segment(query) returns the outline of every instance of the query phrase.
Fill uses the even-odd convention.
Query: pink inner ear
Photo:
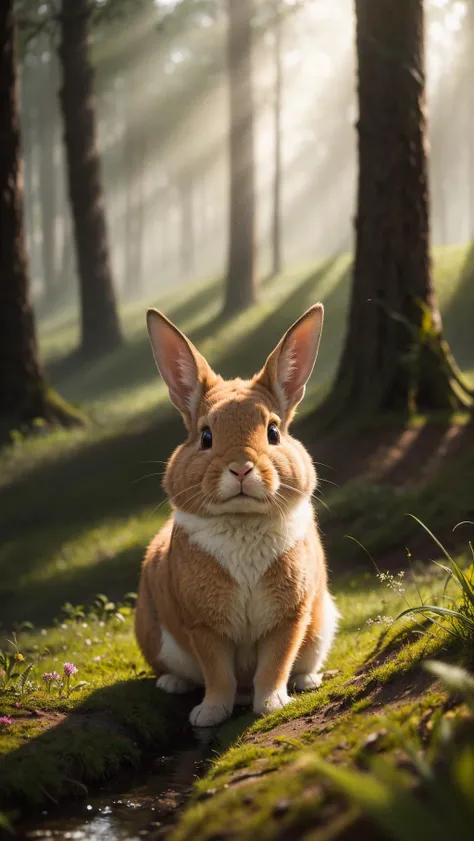
[[[280,386],[290,403],[298,402],[302,399],[304,392],[304,387],[311,374],[317,354],[321,329],[321,317],[319,312],[312,312],[300,321],[288,334],[283,344],[278,364],[278,378]]]
[[[285,392],[290,392],[303,386],[309,377],[313,368],[317,349],[317,337],[312,319],[308,318],[298,325],[290,335],[284,345],[279,366],[279,372],[281,383],[285,388]]]
[[[159,343],[158,364],[163,377],[168,385],[173,402],[182,410],[188,407],[188,401],[190,396],[195,389],[198,381],[196,364],[188,347],[181,336],[165,325],[160,325],[159,332]]]
[[[278,378],[282,386],[290,382],[294,379],[297,372],[298,360],[296,349],[296,342],[293,337],[285,343],[278,364]]]

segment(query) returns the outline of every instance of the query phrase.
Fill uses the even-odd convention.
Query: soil
[[[301,424],[298,432],[314,458],[321,478],[341,486],[352,479],[409,488],[420,485],[437,474],[442,467],[474,448],[474,423],[462,423],[415,426],[403,425],[370,427],[316,440],[313,431],[306,422]]]
[[[388,707],[392,710],[397,707],[421,698],[436,684],[435,677],[418,669],[416,672],[401,675],[392,679],[387,683],[374,688],[370,686],[361,688],[360,694],[351,697],[351,704],[366,698],[370,701],[366,710],[374,712],[383,707]],[[276,747],[282,739],[297,739],[304,733],[311,731],[324,732],[341,714],[347,710],[347,701],[342,696],[341,699],[330,702],[324,709],[318,710],[313,714],[288,721],[274,728],[267,733],[252,734],[245,739],[245,743],[252,743],[267,747]],[[236,772],[235,780],[239,781],[246,772],[242,770]],[[352,680],[363,682],[364,675],[360,674]]]

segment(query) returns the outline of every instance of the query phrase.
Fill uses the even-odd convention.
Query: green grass
[[[390,576],[374,585],[367,575],[340,581],[335,591],[344,619],[328,665],[339,667],[339,673],[326,681],[318,691],[304,694],[281,711],[252,723],[235,743],[215,759],[205,776],[195,784],[193,798],[172,835],[172,841],[211,841],[222,834],[238,841],[251,841],[255,836],[270,841],[286,837],[308,839],[333,839],[344,825],[358,837],[359,813],[351,803],[367,807],[368,815],[376,815],[376,803],[364,800],[364,778],[359,769],[371,766],[373,755],[384,756],[385,779],[389,785],[391,769],[401,803],[414,781],[416,766],[410,776],[392,769],[416,754],[421,768],[425,760],[423,743],[440,716],[454,705],[432,678],[442,675],[441,667],[430,676],[420,666],[432,658],[461,659],[466,655],[444,627],[385,622],[386,631],[370,620],[382,614],[387,620],[397,615],[397,605],[437,601],[443,589],[443,577],[426,569],[402,578],[404,593],[398,577]],[[459,670],[453,670],[453,692],[462,684],[472,694],[472,683],[467,683]],[[348,796],[334,810],[334,783]],[[385,821],[389,818],[389,804],[377,788]],[[415,838],[408,825],[402,836],[399,820],[397,838]],[[378,779],[376,763],[373,777],[367,777],[366,788]],[[366,828],[360,837],[379,838]],[[437,737],[442,752],[444,730]],[[454,777],[451,781],[454,793],[458,782]]]
[[[77,325],[69,314],[42,326],[42,349],[54,386],[93,419],[86,428],[40,434],[37,438],[18,442],[0,455],[0,618],[6,626],[17,620],[50,621],[73,590],[80,601],[105,588],[115,597],[136,586],[138,566],[145,545],[165,516],[160,482],[165,460],[184,434],[180,418],[170,406],[165,389],[156,372],[144,326],[145,302],[130,306],[122,313],[127,345],[94,366],[79,367],[68,355],[77,342]],[[219,371],[228,376],[254,373],[292,320],[316,299],[324,300],[327,312],[324,337],[313,383],[295,429],[308,442],[317,460],[317,448],[304,419],[321,395],[334,371],[341,345],[349,286],[349,258],[342,256],[311,266],[301,266],[265,283],[258,307],[227,322],[220,317],[221,287],[215,280],[146,302],[160,306],[195,341]],[[472,278],[470,250],[457,247],[436,252],[435,261],[439,292],[446,314],[446,329],[457,357],[464,359],[466,370],[474,370],[474,351],[469,332],[459,328],[458,320],[474,301],[474,284],[464,278]],[[438,514],[451,526],[459,519],[447,483],[442,494],[439,487],[423,492],[421,510],[417,499],[398,497],[393,489],[381,489],[382,502],[376,493],[366,509],[368,519],[375,508],[394,511],[390,524],[361,523],[358,537],[374,532],[369,548],[380,548],[391,534],[399,534],[399,515],[409,509],[436,528]],[[467,483],[458,476],[455,480],[466,500],[458,507],[463,518],[469,506]],[[349,490],[340,505],[331,499],[330,508],[350,510]],[[463,306],[456,305],[458,287],[463,292]],[[407,536],[412,525],[402,524]],[[354,499],[359,499],[359,489],[353,489]]]
[[[108,777],[125,764],[137,764],[153,746],[173,749],[180,737],[187,732],[187,715],[196,698],[169,699],[157,692],[144,666],[133,635],[133,613],[124,606],[118,619],[115,607],[110,606],[106,617],[103,611],[67,611],[61,619],[50,627],[30,627],[19,631],[16,645],[25,659],[21,667],[33,663],[24,696],[0,690],[0,716],[10,716],[13,724],[0,730],[0,809],[29,804],[40,806],[46,801],[84,792],[84,787]],[[295,717],[307,716],[323,709],[330,699],[338,699],[345,704],[357,703],[365,686],[386,682],[387,676],[376,676],[369,668],[362,683],[354,687],[348,682],[374,649],[379,638],[381,625],[367,622],[382,613],[393,618],[408,601],[416,601],[420,594],[431,599],[433,590],[439,587],[439,575],[431,573],[409,582],[403,595],[395,594],[371,575],[342,579],[335,587],[336,598],[344,619],[329,665],[342,667],[341,673],[328,682],[321,691],[300,696],[286,710],[256,721],[250,714],[225,726],[235,730],[231,742],[244,725],[251,724],[250,735],[262,734]],[[272,767],[277,767],[291,755],[285,750],[244,746],[231,748],[213,768],[205,785],[212,787],[219,778],[221,785],[229,772],[244,766],[250,768],[255,760],[272,758]],[[447,644],[442,635],[427,635],[401,648],[395,659],[400,671],[412,667],[427,653]],[[54,690],[49,694],[41,675],[54,671],[62,675],[64,662],[72,662],[78,670],[71,684],[84,683],[82,689],[68,698]],[[14,652],[14,647],[4,641],[4,649]],[[221,746],[225,745],[226,735],[223,727]]]
[[[83,367],[70,354],[77,342],[77,323],[69,313],[42,324],[41,341],[51,383],[91,420],[84,428],[40,432],[26,441],[17,435],[14,445],[0,452],[0,617],[5,636],[27,619],[35,627],[20,633],[19,642],[28,662],[34,661],[37,682],[44,671],[61,670],[63,661],[73,661],[87,686],[69,699],[46,696],[42,688],[17,707],[0,693],[0,715],[11,715],[15,723],[0,733],[0,807],[64,796],[113,773],[121,764],[138,762],[151,743],[164,745],[180,736],[191,701],[186,699],[176,715],[169,716],[169,707],[146,676],[136,680],[143,667],[133,636],[131,618],[106,624],[54,623],[64,602],[90,604],[98,591],[116,600],[136,587],[143,550],[168,513],[160,485],[165,460],[184,435],[181,421],[169,405],[165,389],[156,372],[143,323],[146,304],[157,305],[189,335],[219,372],[227,376],[249,375],[257,370],[289,324],[316,299],[325,301],[327,314],[318,368],[295,430],[318,457],[309,414],[327,388],[341,348],[349,287],[349,258],[344,256],[298,268],[265,283],[258,307],[229,321],[220,316],[222,286],[215,280],[125,308],[122,316],[128,344],[95,366]],[[367,698],[352,677],[372,652],[380,634],[380,626],[366,621],[404,608],[404,602],[376,581],[372,564],[347,534],[355,536],[379,559],[394,548],[399,551],[401,566],[406,560],[405,548],[418,526],[403,514],[413,512],[435,530],[453,527],[457,520],[474,516],[472,494],[473,454],[446,469],[431,482],[412,491],[354,483],[325,493],[320,518],[327,540],[334,587],[344,620],[329,666],[341,670],[322,691],[301,697],[286,710],[252,724],[250,738],[257,738],[292,719],[313,715],[333,700],[357,711],[364,722],[369,715]],[[466,248],[449,248],[435,254],[437,284],[453,349],[466,374],[474,374],[472,326],[466,316],[474,304],[472,253]],[[437,637],[422,636],[364,672],[363,685],[368,692],[408,671],[442,643]],[[243,768],[256,763],[293,760],[294,745],[274,747],[236,746],[213,768],[207,782],[230,774],[238,761]],[[419,586],[426,595],[439,584],[435,574],[419,572],[419,582],[409,579],[406,596],[415,605]],[[221,745],[232,744],[247,719],[229,724],[221,732]],[[306,747],[313,739],[310,732],[301,736]]]
[[[17,645],[25,659],[21,666],[32,663],[24,695],[20,695],[15,680],[16,692],[0,690],[0,716],[8,716],[13,723],[0,729],[0,807],[5,809],[41,805],[64,797],[84,794],[87,786],[102,781],[127,764],[137,764],[154,748],[173,750],[187,727],[187,716],[192,699],[172,700],[158,693],[154,681],[145,670],[133,636],[133,614],[124,607],[121,620],[111,611],[109,619],[90,613],[78,618],[64,618],[51,628],[32,628],[22,631],[17,638]],[[56,682],[50,692],[42,678],[43,673],[56,672],[62,676],[64,662],[72,662],[78,670],[71,680],[71,687],[84,684],[77,692],[59,694]],[[14,651],[13,646],[4,641],[4,649]]]
[[[320,762],[328,760],[336,767],[363,763],[370,753],[370,738],[377,738],[377,751],[391,756],[397,748],[397,736],[388,728],[416,728],[422,716],[443,704],[443,694],[429,690],[422,699],[399,705],[390,711],[389,717],[369,709],[340,714],[335,721],[316,723],[296,739],[276,740],[273,748],[260,749],[254,745],[238,749],[225,760],[218,762],[210,776],[196,786],[193,802],[182,817],[171,841],[206,841],[226,834],[240,841],[249,841],[256,837],[271,841],[280,837],[307,838],[306,832],[325,829],[325,833],[315,837],[332,838],[334,811],[328,809],[330,798],[321,784]],[[347,820],[354,817],[345,809],[340,807],[338,820],[345,811]]]

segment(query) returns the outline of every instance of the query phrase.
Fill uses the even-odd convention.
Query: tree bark
[[[81,319],[81,354],[87,357],[95,357],[119,347],[122,341],[111,271],[100,161],[97,145],[93,83],[93,71],[89,56],[89,28],[90,0],[62,0],[60,17],[61,39],[59,52],[62,70],[62,85],[60,100],[63,117],[69,195],[71,204],[80,287]]]
[[[40,90],[40,123],[39,146],[40,150],[39,161],[39,191],[41,211],[41,233],[44,307],[48,308],[54,301],[57,277],[56,206],[56,190],[57,174],[55,165],[57,120],[56,122],[55,95],[56,75],[54,71],[54,63],[55,56],[51,44],[45,43],[50,53],[47,63],[41,67]]]
[[[21,98],[20,112],[23,129],[23,146],[24,204],[24,221],[29,270],[30,278],[34,278],[37,267],[42,263],[38,256],[38,251],[35,234],[36,201],[35,178],[36,173],[37,131],[38,116],[37,111],[37,97],[34,92],[32,82],[34,73],[25,61],[22,69],[20,86]]]
[[[230,207],[228,264],[224,310],[226,314],[232,314],[252,304],[256,299],[255,230],[255,171],[254,148],[254,114],[252,68],[252,22],[253,0],[228,0],[228,57],[230,122],[229,143],[230,167]]]
[[[465,132],[467,143],[467,156],[468,166],[467,177],[468,193],[469,235],[471,242],[474,242],[474,153],[473,149],[474,137],[474,51],[474,11],[473,2],[468,2],[466,9],[466,20],[464,29],[466,33],[467,43],[465,46],[465,61],[467,66],[465,70],[468,106],[465,110],[467,124]]]
[[[273,193],[272,240],[272,274],[276,275],[280,273],[282,266],[282,255],[281,250],[282,246],[281,227],[281,194],[282,138],[281,134],[282,130],[281,124],[282,102],[282,15],[280,7],[280,0],[275,0],[275,17],[274,34],[275,42],[274,46],[275,54],[274,107],[274,170]]]
[[[427,164],[423,0],[356,0],[359,114],[358,129],[359,173],[355,263],[345,345],[332,393],[320,411],[332,420],[373,413],[448,410],[460,406],[460,399],[452,387],[451,356],[443,338],[441,318],[433,286],[429,252],[429,198]]]
[[[62,415],[60,402],[46,387],[39,360],[33,311],[30,298],[28,267],[24,221],[24,210],[17,66],[15,47],[14,16],[14,0],[5,0],[0,18],[0,267],[0,414],[2,433],[15,424],[29,423],[37,418],[53,420]]]

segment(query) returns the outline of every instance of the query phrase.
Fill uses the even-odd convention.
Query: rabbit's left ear
[[[324,306],[319,302],[306,311],[289,329],[275,349],[270,355],[257,379],[274,393],[279,402],[281,410],[284,415],[289,415],[303,398],[307,381],[310,377],[317,357],[323,324]]]
[[[171,401],[181,413],[189,430],[192,426],[201,397],[216,380],[216,376],[204,358],[185,335],[170,321],[160,312],[154,309],[149,309],[147,313],[147,326],[154,356],[157,367],[168,387]]]

